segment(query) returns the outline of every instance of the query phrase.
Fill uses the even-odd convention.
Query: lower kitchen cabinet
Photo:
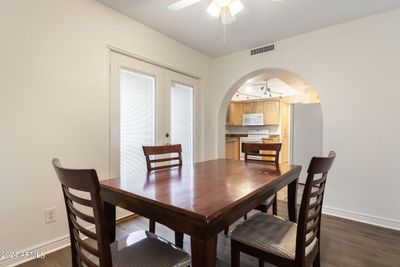
[[[228,138],[230,139],[226,139],[225,153],[225,157],[226,159],[230,159],[239,160],[240,158],[240,145],[239,138]]]

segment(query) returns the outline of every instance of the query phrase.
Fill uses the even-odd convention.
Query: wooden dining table
[[[118,178],[109,179],[101,181],[101,192],[104,202],[106,217],[109,227],[111,241],[115,240],[116,212],[116,206],[126,209],[167,226],[176,231],[177,241],[183,232],[191,237],[191,245],[192,267],[216,266],[216,250],[218,234],[261,203],[284,187],[288,185],[288,214],[291,221],[296,222],[296,204],[298,179],[302,166],[285,164],[280,165],[224,159],[216,159],[170,169],[163,169],[149,173],[145,172],[127,173]],[[182,241],[178,241],[178,246],[182,246]]]

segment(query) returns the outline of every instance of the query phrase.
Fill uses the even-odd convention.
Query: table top
[[[224,212],[256,195],[286,178],[296,176],[300,173],[301,167],[296,165],[282,164],[278,165],[225,159],[217,159],[174,168],[158,170],[151,173],[147,172],[123,175],[119,178],[115,178],[101,181],[102,190],[125,195],[135,199],[163,207],[171,210],[207,221],[211,220]]]

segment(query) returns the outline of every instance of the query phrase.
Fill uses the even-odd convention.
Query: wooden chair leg
[[[175,245],[180,248],[183,248],[183,244],[184,234],[182,232],[176,231],[175,232]]]
[[[313,262],[313,267],[320,267],[320,252],[318,252]]]
[[[273,202],[273,214],[276,215],[278,214],[277,209],[278,200],[277,199],[277,194],[275,194]]]
[[[224,235],[227,236],[229,232],[229,226],[225,228],[224,231]]]
[[[231,240],[231,267],[239,267],[240,265],[240,252],[237,248],[235,242]]]
[[[259,262],[259,267],[264,267],[264,261],[260,259],[258,260]]]
[[[149,232],[154,233],[155,233],[155,228],[156,222],[154,220],[150,220],[149,223]]]

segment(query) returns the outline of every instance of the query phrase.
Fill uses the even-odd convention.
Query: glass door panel
[[[171,87],[171,108],[170,112],[171,116],[171,144],[182,144],[182,158],[183,162],[188,163],[193,163],[193,87],[188,86],[174,82],[172,82]]]
[[[129,70],[121,69],[120,74],[120,79],[121,83],[120,88],[120,168],[121,176],[126,176],[133,173],[147,170],[143,160],[143,154],[142,145],[155,145],[155,79],[154,77]]]
[[[146,171],[146,163],[142,148],[143,145],[156,145],[164,143],[164,119],[162,115],[164,111],[163,82],[163,69],[148,63],[138,60],[117,53],[111,52],[111,70],[110,113],[110,177],[128,177],[133,173]]]
[[[172,144],[182,144],[182,156],[183,164],[190,164],[197,161],[201,158],[199,155],[201,150],[200,143],[200,119],[199,115],[201,111],[199,103],[198,80],[176,72],[165,70],[165,79],[166,87],[169,91],[169,97],[166,98],[165,109],[166,132],[170,134],[170,137],[166,141]]]

